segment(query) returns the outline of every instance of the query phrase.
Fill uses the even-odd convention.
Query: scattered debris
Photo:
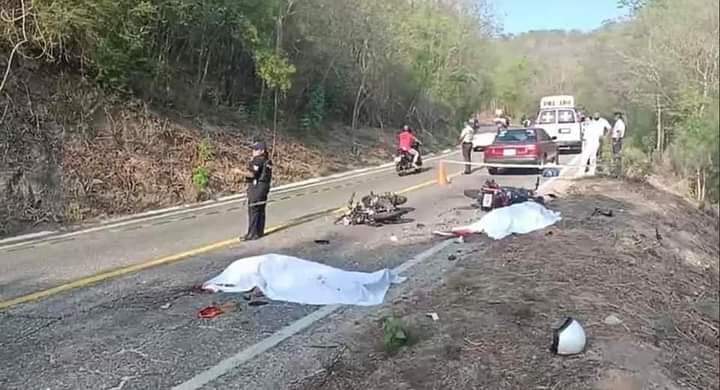
[[[207,294],[212,292],[205,289],[204,289],[202,285],[195,285],[190,288],[189,292],[191,296],[194,295]]]
[[[225,314],[223,310],[216,306],[209,306],[202,309],[198,312],[198,317],[202,319],[211,319],[223,314]]]
[[[402,216],[413,210],[410,208],[397,208],[408,201],[406,197],[391,193],[387,193],[382,195],[378,195],[371,192],[370,195],[364,196],[360,202],[354,203],[355,193],[352,194],[348,203],[348,209],[346,213],[335,221],[336,224],[353,225],[364,224],[372,226],[382,226],[382,223],[399,221]]]
[[[238,309],[237,304],[233,302],[228,302],[218,305],[213,305],[206,307],[202,309],[198,312],[198,317],[204,319],[211,319],[228,312]]]
[[[254,306],[252,307],[259,306],[263,306],[268,304],[269,303],[267,300],[263,299],[259,299],[255,298],[257,299],[251,299],[248,303],[249,306]]]
[[[613,211],[609,209],[607,209],[595,208],[591,216],[595,216],[600,215],[607,217],[613,217]]]
[[[438,321],[439,319],[439,318],[438,314],[434,312],[429,312],[431,313],[426,313],[426,316],[430,317],[433,321]]]
[[[170,308],[171,307],[171,303],[166,303],[162,305],[161,304],[160,309],[165,310]]]
[[[464,240],[464,236],[460,235],[462,236],[457,237],[455,241],[456,243],[461,244],[465,242]]]
[[[616,315],[614,314],[610,314],[603,321],[606,325],[615,326],[622,324],[622,320]]]
[[[551,348],[552,352],[559,355],[574,355],[583,352],[586,342],[586,335],[584,329],[575,319],[568,317],[562,325],[553,332],[553,342]]]

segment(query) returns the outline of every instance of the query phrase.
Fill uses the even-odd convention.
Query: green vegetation
[[[208,139],[204,139],[198,146],[197,151],[197,162],[192,174],[192,181],[198,193],[204,192],[208,187],[210,180],[210,171],[207,165],[212,160],[213,154],[212,145]]]
[[[496,95],[511,112],[534,112],[537,100],[542,95],[564,93],[574,94],[587,110],[602,112],[609,120],[615,110],[626,113],[628,125],[626,157],[623,170],[635,177],[654,173],[673,174],[687,182],[687,191],[699,202],[718,202],[720,182],[720,151],[718,109],[720,102],[718,89],[719,21],[718,2],[713,0],[628,0],[619,2],[630,14],[626,21],[610,23],[590,34],[555,31],[533,32],[503,39],[498,44],[498,53],[507,53],[500,63],[497,82],[503,88]],[[526,91],[508,92],[505,86],[526,85]]]
[[[383,346],[386,352],[395,352],[400,348],[408,344],[409,340],[409,336],[404,323],[399,319],[395,317],[388,317],[383,322]]]
[[[483,8],[472,2],[460,2],[458,6],[426,0],[409,7],[407,1],[257,0],[9,0],[9,6],[4,6],[0,32],[5,46],[17,47],[12,56],[47,61],[92,78],[108,91],[123,95],[135,95],[190,112],[221,105],[245,112],[250,107],[259,122],[275,121],[310,129],[319,127],[324,120],[339,120],[353,126],[391,124],[398,127],[403,120],[411,120],[421,127],[428,128],[455,121],[477,107],[487,78],[486,56],[478,56],[493,29]]]

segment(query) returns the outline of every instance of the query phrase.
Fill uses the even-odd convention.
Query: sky
[[[589,31],[601,26],[603,21],[625,15],[627,11],[617,8],[617,0],[494,0],[494,6],[497,14],[501,19],[504,27],[503,32],[516,34],[532,30],[541,30],[556,29]]]

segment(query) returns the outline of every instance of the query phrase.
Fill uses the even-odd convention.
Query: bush
[[[198,166],[193,171],[192,179],[193,183],[198,191],[199,192],[204,191],[207,187],[209,183],[210,174],[207,168],[203,166]]]
[[[634,146],[626,146],[622,152],[622,172],[625,177],[637,180],[644,180],[652,172],[652,161],[651,157],[640,149]]]
[[[389,317],[384,320],[383,325],[383,346],[387,352],[393,352],[402,347],[408,344],[409,336],[405,326],[400,319],[393,317]]]
[[[675,172],[683,177],[690,179],[692,184],[689,191],[697,201],[702,202],[709,200],[715,203],[718,199],[718,188],[720,180],[719,158],[718,151],[720,147],[720,136],[717,130],[720,126],[717,111],[712,111],[703,115],[696,115],[680,123],[682,130],[675,141],[669,146],[669,153]]]

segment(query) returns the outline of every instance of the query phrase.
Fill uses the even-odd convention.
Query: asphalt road
[[[318,307],[272,302],[265,306],[251,307],[236,295],[210,295],[193,293],[191,288],[214,276],[235,259],[262,253],[284,253],[351,270],[372,271],[385,267],[393,267],[437,244],[430,233],[434,229],[466,222],[478,216],[461,194],[465,188],[479,188],[486,176],[483,170],[472,175],[458,177],[447,187],[429,185],[408,194],[413,221],[379,228],[335,226],[331,217],[325,217],[277,232],[253,243],[234,243],[169,264],[78,287],[39,300],[12,306],[0,312],[0,389],[164,389],[181,384],[237,353],[274,334],[283,327],[315,311]],[[130,224],[118,229],[101,230],[74,236],[70,239],[31,244],[0,251],[0,299],[5,300],[67,283],[110,268],[141,263],[157,257],[172,255],[237,236],[245,230],[246,214],[242,203]],[[426,172],[401,178],[388,171],[298,192],[269,205],[269,225],[281,224],[299,216],[344,205],[352,192],[364,193],[402,190],[427,183],[436,177],[435,163],[430,163]],[[237,302],[236,309],[212,321],[197,320],[196,312],[209,303]],[[244,368],[238,367],[204,387],[263,388],[262,381],[232,381]],[[494,177],[503,185],[533,187],[537,175],[515,175]],[[314,239],[329,239],[330,245],[315,245]],[[273,367],[264,367],[266,375],[273,375]],[[459,165],[449,169],[449,174],[461,170]],[[294,375],[291,369],[283,375]]]

